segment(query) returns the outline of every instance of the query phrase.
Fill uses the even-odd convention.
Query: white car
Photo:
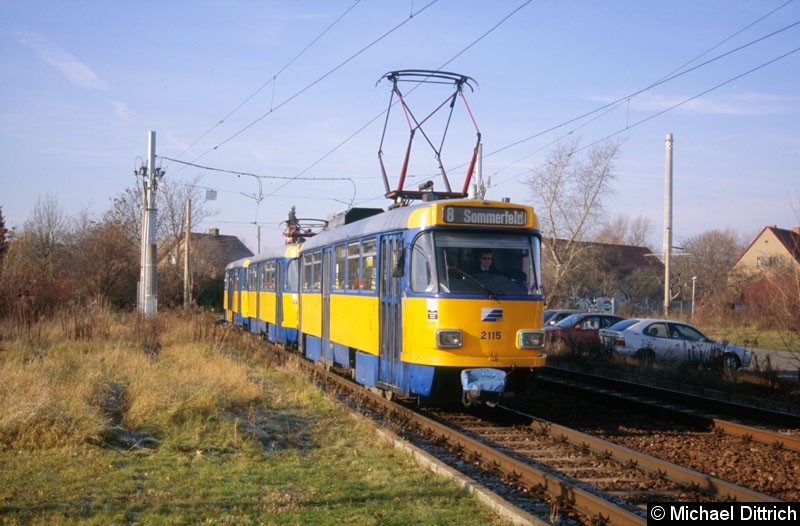
[[[724,342],[718,342],[710,339],[693,326],[676,321],[660,319],[628,319],[617,323],[606,329],[601,329],[599,334],[601,343],[620,355],[634,357],[643,362],[651,363],[656,359],[688,360],[700,363],[720,365],[727,369],[736,369],[750,366],[751,354],[748,349]]]

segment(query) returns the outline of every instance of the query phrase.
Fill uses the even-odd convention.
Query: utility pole
[[[673,170],[672,166],[673,150],[673,135],[669,132],[666,136],[665,153],[665,188],[664,217],[664,236],[663,247],[665,274],[664,283],[664,300],[663,309],[665,317],[669,315],[669,306],[671,297],[670,284],[670,259],[672,247],[672,195],[673,191],[672,182]]]
[[[185,209],[185,234],[184,247],[185,251],[184,258],[184,308],[188,308],[191,304],[192,300],[191,290],[192,292],[192,285],[190,259],[190,243],[191,221],[191,198],[187,198]]]
[[[487,187],[483,180],[482,173],[482,150],[483,145],[481,142],[478,146],[478,152],[476,176],[475,194],[474,198],[476,199],[483,200],[487,191]]]
[[[138,298],[138,309],[141,314],[148,318],[157,316],[157,292],[158,288],[157,269],[157,256],[156,223],[157,219],[156,192],[159,180],[163,175],[163,170],[155,168],[155,131],[150,131],[148,137],[148,158],[146,167],[141,167],[137,174],[143,176],[142,227],[141,259],[140,284]]]

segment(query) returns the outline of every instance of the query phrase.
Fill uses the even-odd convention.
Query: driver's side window
[[[662,323],[654,323],[647,328],[644,332],[645,335],[658,338],[669,338],[669,333],[668,333],[666,325]]]

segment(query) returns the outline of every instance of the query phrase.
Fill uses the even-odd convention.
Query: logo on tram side
[[[503,308],[481,308],[481,321],[486,322],[498,322],[502,321],[503,315]]]
[[[482,225],[493,226],[497,225],[506,226],[525,226],[527,223],[527,214],[526,210],[517,208],[501,209],[489,209],[481,207],[451,206],[445,206],[443,210],[443,218],[445,223],[455,223],[475,225]]]

